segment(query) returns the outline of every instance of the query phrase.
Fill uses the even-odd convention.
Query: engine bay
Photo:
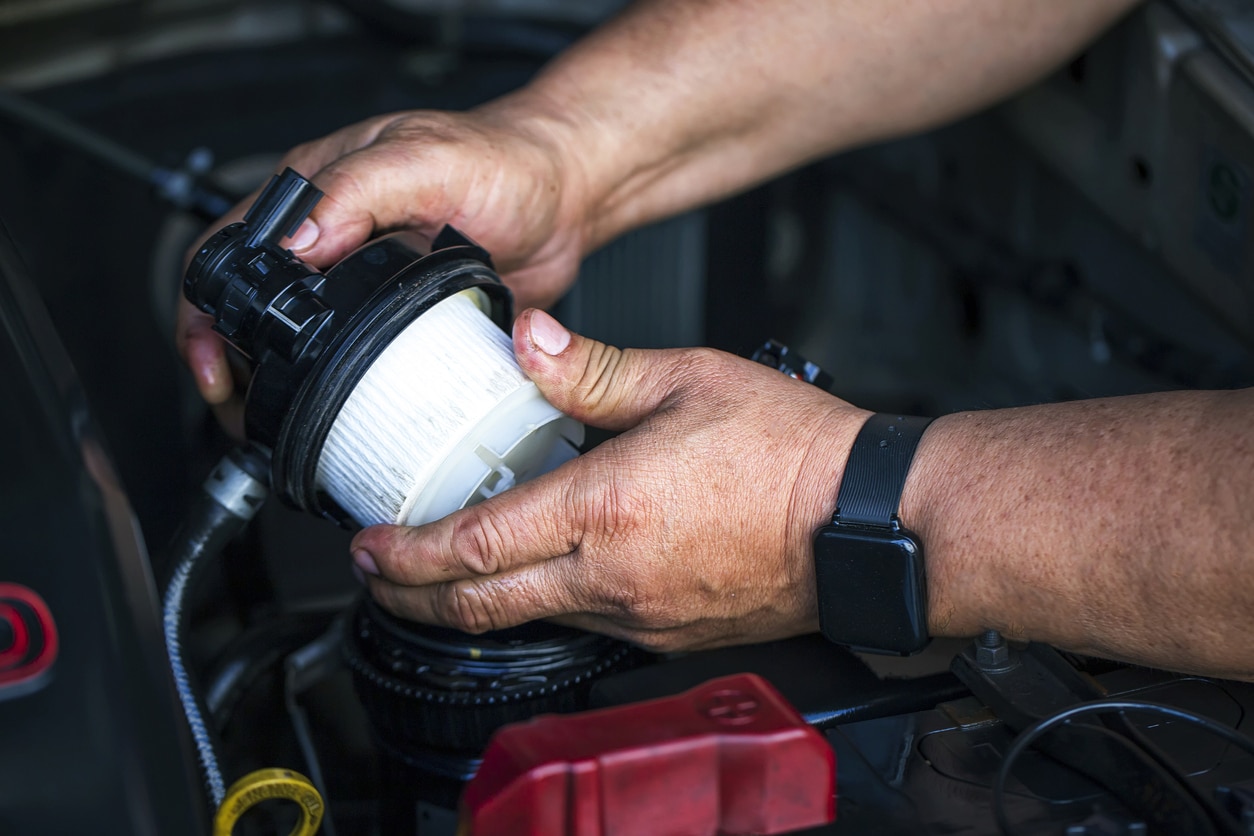
[[[522,85],[551,57],[622,4],[548,1],[452,4],[377,0],[102,0],[50,5],[29,0],[0,8],[0,317],[0,367],[8,384],[0,456],[6,542],[0,581],[0,833],[209,833],[213,810],[163,645],[161,601],[206,478],[235,445],[194,389],[172,345],[185,251],[225,207],[266,181],[285,149],[371,115],[408,108],[466,109]],[[931,133],[849,152],[784,176],[746,194],[631,233],[590,256],[554,313],[575,330],[623,347],[711,346],[745,356],[774,337],[827,371],[833,392],[871,409],[924,415],[1172,389],[1243,387],[1254,376],[1254,14],[1233,2],[1149,3],[1049,80],[1000,107]],[[1249,735],[1254,685],[1155,671],[990,637],[939,642],[908,660],[856,654],[812,636],[737,648],[661,656],[600,636],[541,622],[477,638],[400,621],[370,601],[350,572],[348,530],[271,500],[231,537],[186,592],[182,654],[227,778],[275,766],[305,774],[325,804],[320,833],[459,835],[459,799],[497,729],[542,714],[625,709],[747,672],[769,683],[834,753],[835,821],[804,833],[1248,833],[1254,817],[1254,751],[1188,717]],[[1025,729],[1078,705],[1125,702],[1167,705],[1179,714],[1133,713],[1062,731],[1037,749],[1015,749]],[[299,833],[293,805],[268,800],[239,820],[235,834]]]

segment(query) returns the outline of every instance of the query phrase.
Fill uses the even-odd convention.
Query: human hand
[[[557,408],[590,425],[625,432],[553,472],[423,527],[377,526],[360,531],[351,545],[355,562],[366,574],[371,593],[383,606],[399,616],[476,633],[546,618],[623,638],[653,650],[668,651],[768,640],[818,629],[811,542],[814,531],[830,517],[847,451],[868,414],[813,387],[746,360],[711,350],[623,351],[566,331],[548,315],[534,310],[523,313],[514,325],[514,347],[521,366]]]
[[[520,104],[516,95],[464,114],[418,111],[374,118],[293,149],[279,164],[279,171],[288,165],[311,179],[326,195],[288,244],[294,254],[324,270],[376,235],[404,227],[432,239],[445,223],[453,224],[492,253],[497,267],[521,305],[546,305],[555,301],[574,279],[584,246],[580,172],[560,134],[561,119],[545,117],[540,103]],[[221,338],[212,331],[212,319],[181,298],[176,329],[176,343],[205,400],[216,407],[229,428],[240,426],[235,382]],[[258,195],[254,192],[205,235],[240,219]]]

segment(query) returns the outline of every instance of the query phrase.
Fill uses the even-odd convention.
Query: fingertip
[[[387,172],[375,165],[362,166],[361,150],[333,161],[310,178],[312,183],[323,192],[323,196],[310,215],[292,238],[289,247],[299,257],[319,269],[327,269],[371,239],[377,231],[400,225],[405,215],[395,207],[385,208],[387,201],[371,189],[363,192],[363,183],[371,183],[378,178],[386,178]]]
[[[205,338],[194,336],[188,339],[188,363],[201,396],[208,403],[214,405],[223,403],[229,399],[234,391],[233,381],[221,343],[214,337]]]
[[[380,524],[367,527],[356,534],[350,543],[350,552],[354,562],[364,570],[372,574],[378,575],[380,558],[385,558],[390,550],[390,546],[399,531],[403,530],[402,526]],[[357,559],[359,554],[369,559],[370,563],[374,567],[373,571]]]
[[[539,309],[532,309],[527,321],[528,335],[531,344],[537,349],[547,355],[553,357],[561,355],[569,346],[572,340],[572,334],[549,314]]]
[[[355,250],[367,243],[376,229],[371,219],[351,215],[328,206],[324,211],[316,212],[314,217],[308,218],[290,241],[289,249],[302,260],[320,270],[328,270]]]
[[[376,560],[372,554],[366,549],[358,547],[352,550],[352,559],[354,564],[354,568],[368,575],[377,576],[381,574]]]
[[[319,240],[321,233],[321,229],[318,223],[312,217],[305,220],[289,240],[288,247],[294,254],[303,255],[312,250]]]
[[[529,326],[531,317],[535,309],[529,307],[516,312],[511,328],[511,332],[515,354],[521,359],[533,350],[529,334]]]
[[[516,319],[513,326],[513,339],[516,358],[524,370],[538,382],[543,378],[550,377],[554,371],[572,355],[571,346],[576,336],[549,314],[537,308],[529,308],[521,313]]]
[[[514,330],[514,346],[518,363],[549,403],[571,417],[602,429],[623,430],[633,426],[658,407],[679,384],[680,378],[675,375],[678,355],[675,351],[623,350],[595,339],[571,332],[546,313],[534,308],[520,316]]]
[[[215,406],[225,402],[228,396],[224,394],[219,374],[211,368],[206,366],[199,369],[195,372],[196,384],[202,399],[207,403]]]

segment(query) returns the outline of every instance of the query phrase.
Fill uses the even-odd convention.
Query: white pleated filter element
[[[383,523],[417,525],[432,521],[556,467],[577,455],[576,446],[583,441],[583,426],[552,407],[520,369],[514,357],[511,339],[488,316],[486,295],[471,289],[442,300],[407,326],[367,370],[331,426],[318,463],[316,483],[362,526]]]

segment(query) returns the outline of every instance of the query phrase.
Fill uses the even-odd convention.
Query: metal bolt
[[[1004,639],[998,631],[990,629],[984,631],[976,641],[976,662],[983,668],[989,670],[998,670],[1007,668],[1012,666],[1011,651]]]

